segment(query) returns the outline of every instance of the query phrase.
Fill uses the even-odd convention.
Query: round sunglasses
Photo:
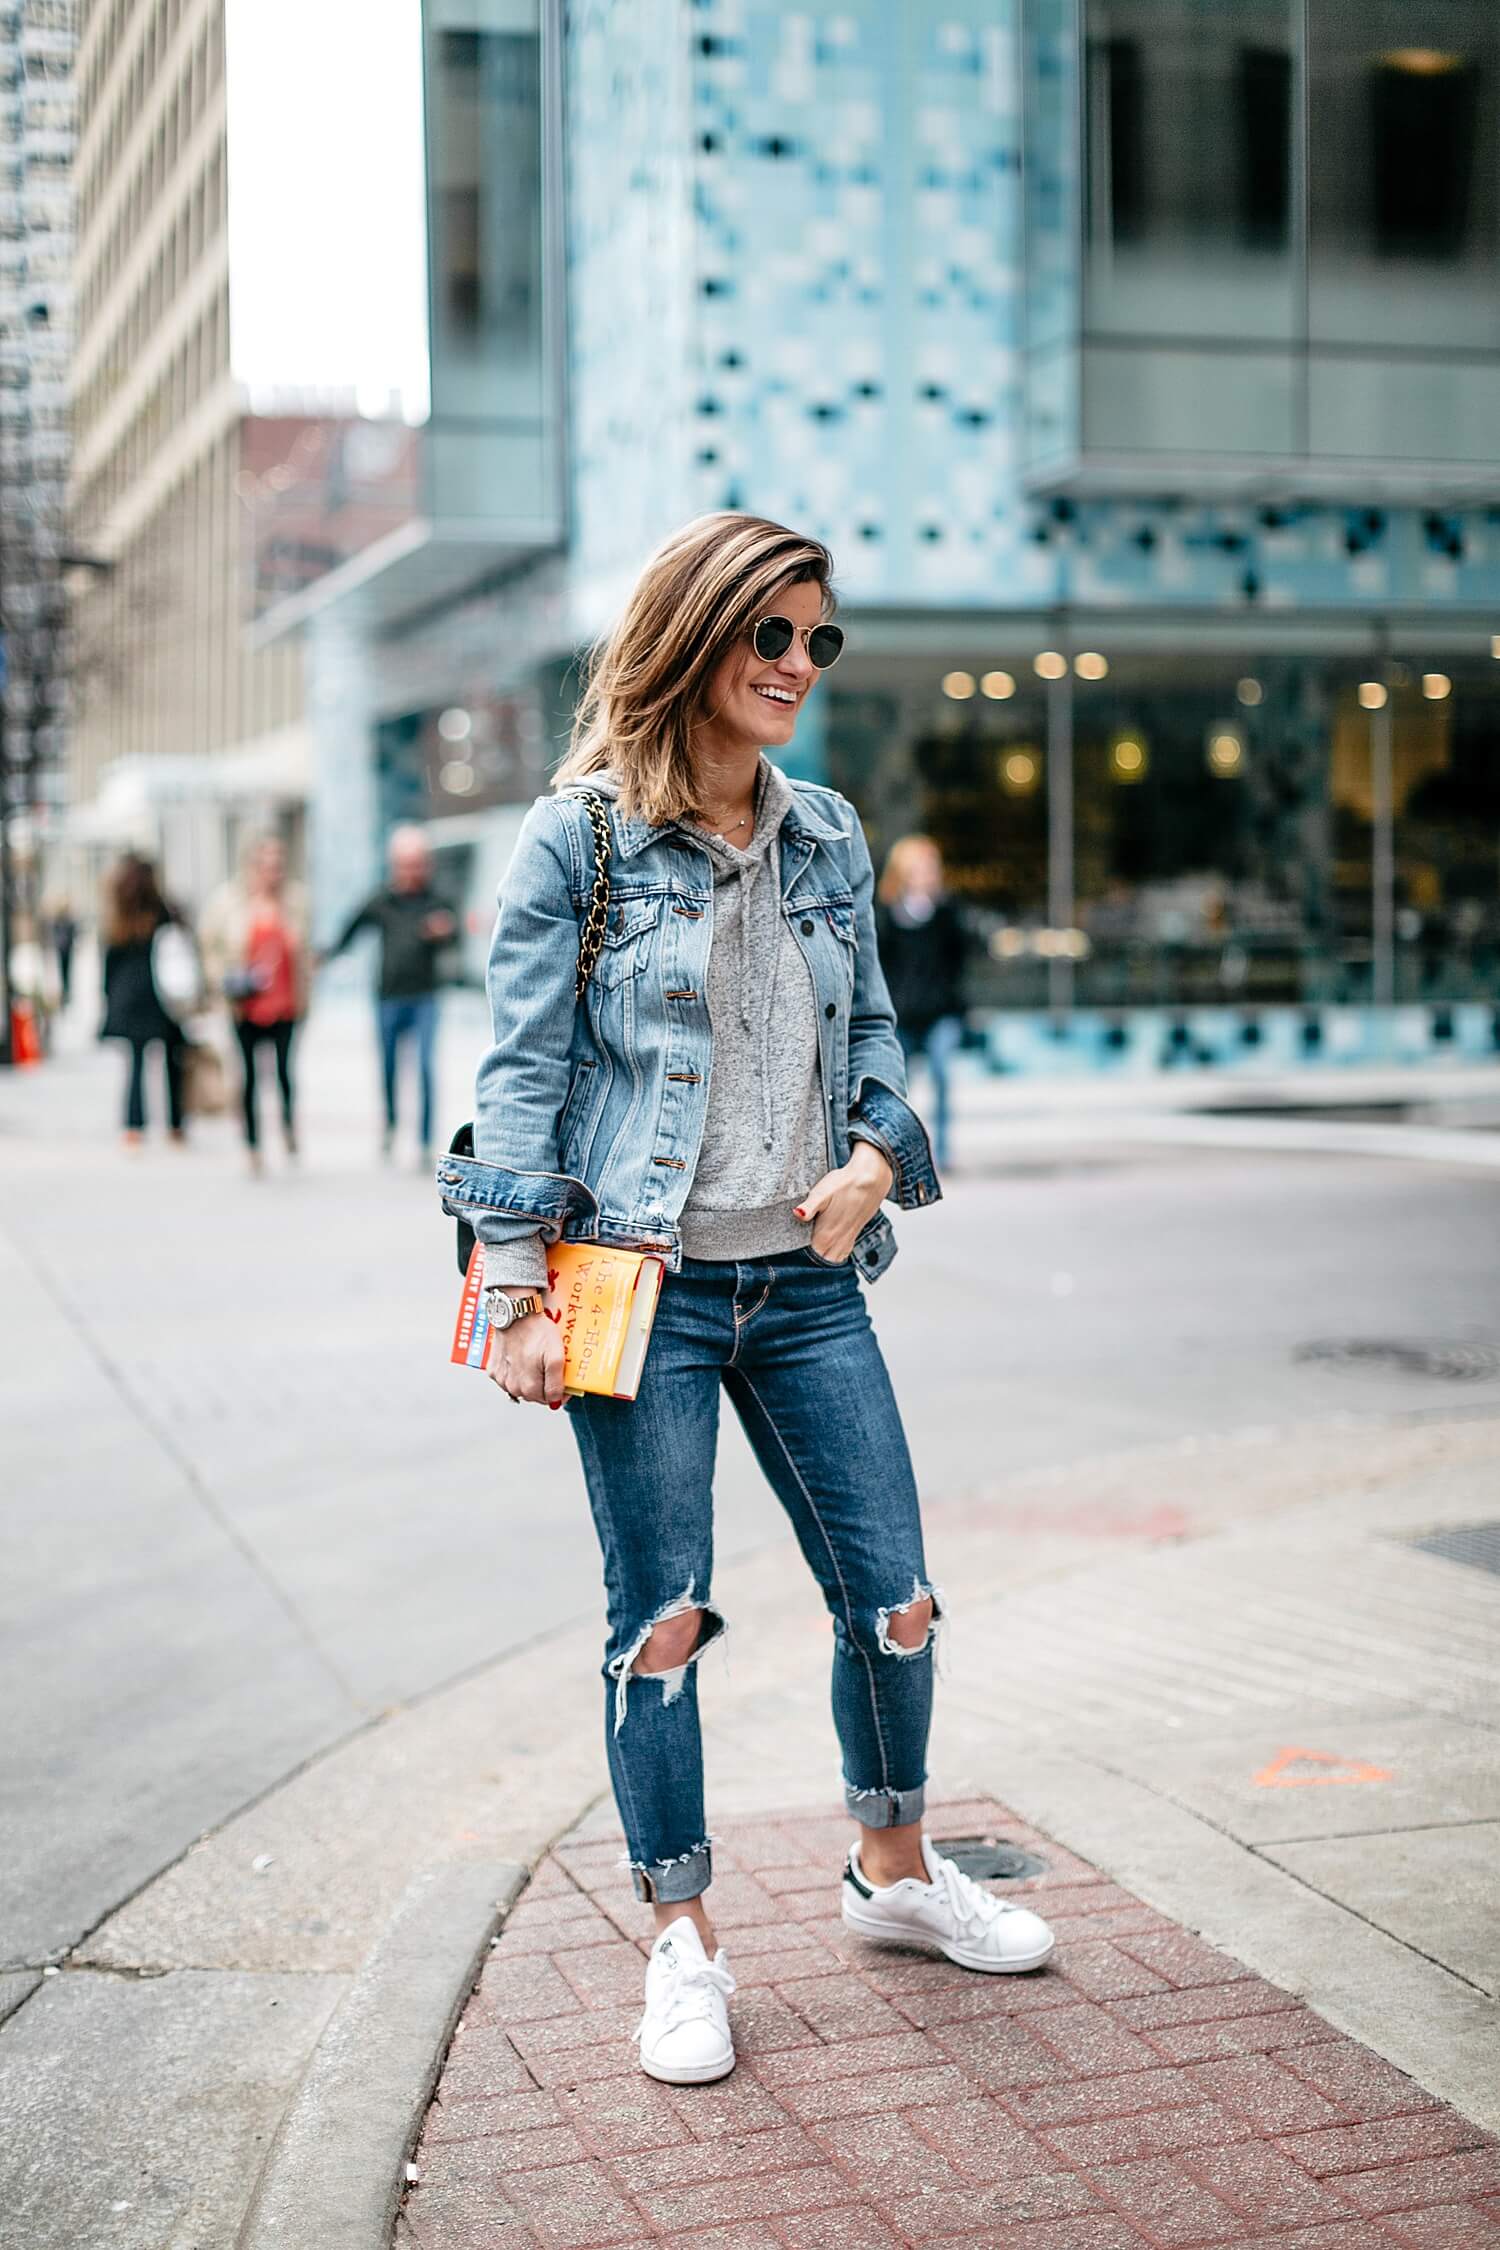
[[[751,632],[752,646],[757,657],[766,662],[775,662],[786,654],[795,638],[802,637],[810,661],[817,670],[831,668],[843,651],[846,635],[841,627],[833,623],[822,622],[811,627],[799,627],[782,615],[771,615],[756,621]]]

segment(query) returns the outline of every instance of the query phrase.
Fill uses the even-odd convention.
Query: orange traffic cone
[[[13,1062],[16,1066],[35,1066],[42,1061],[42,1048],[34,1012],[28,1002],[18,1000],[12,1004],[11,1023],[11,1050]]]

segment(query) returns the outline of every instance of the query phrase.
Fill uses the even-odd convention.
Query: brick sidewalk
[[[492,1955],[449,2055],[396,2238],[407,2250],[590,2250],[591,2246],[665,2243],[669,2250],[889,2250],[893,2245],[964,2244],[972,2250],[1132,2250],[1232,2243],[1242,2250],[1500,2250],[1500,2146],[1370,2052],[988,1801],[937,1807],[934,1835],[997,1834],[1038,1851],[1048,1871],[1024,1888],[1059,1931],[1053,1965],[1032,1977],[978,1977],[921,1954],[875,1949],[846,1934],[837,1918],[837,1879],[848,1824],[822,1818],[732,1824],[715,1843],[714,1915],[740,1988],[731,2008],[740,2064],[727,2082],[672,2090],[640,2075],[631,2034],[640,2012],[647,1915],[630,1900],[619,1841],[568,1841],[543,1863]]]

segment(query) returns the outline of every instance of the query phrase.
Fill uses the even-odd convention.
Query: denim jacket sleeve
[[[572,839],[557,801],[543,797],[526,814],[505,880],[486,973],[494,1037],[477,1070],[474,1157],[445,1157],[438,1168],[445,1210],[469,1220],[481,1242],[499,1247],[530,1237],[555,1241],[571,1211],[592,1208],[593,1198],[585,1183],[559,1172],[557,1128],[569,1081],[579,929],[571,867]]]
[[[895,1029],[895,1013],[879,959],[873,907],[874,877],[869,851],[859,819],[852,806],[847,809],[850,823],[850,868],[856,923],[855,981],[849,1028],[850,1138],[868,1140],[888,1158],[894,1177],[890,1197],[901,1209],[922,1206],[942,1198],[926,1130],[906,1099],[905,1057]]]

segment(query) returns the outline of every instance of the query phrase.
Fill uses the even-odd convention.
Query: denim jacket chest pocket
[[[594,977],[602,991],[615,990],[651,967],[664,902],[661,896],[627,896],[613,898],[607,915],[604,937]]]
[[[852,899],[827,898],[788,904],[786,910],[788,921],[801,938],[811,960],[842,981],[844,988],[851,993],[855,982],[858,936]]]

